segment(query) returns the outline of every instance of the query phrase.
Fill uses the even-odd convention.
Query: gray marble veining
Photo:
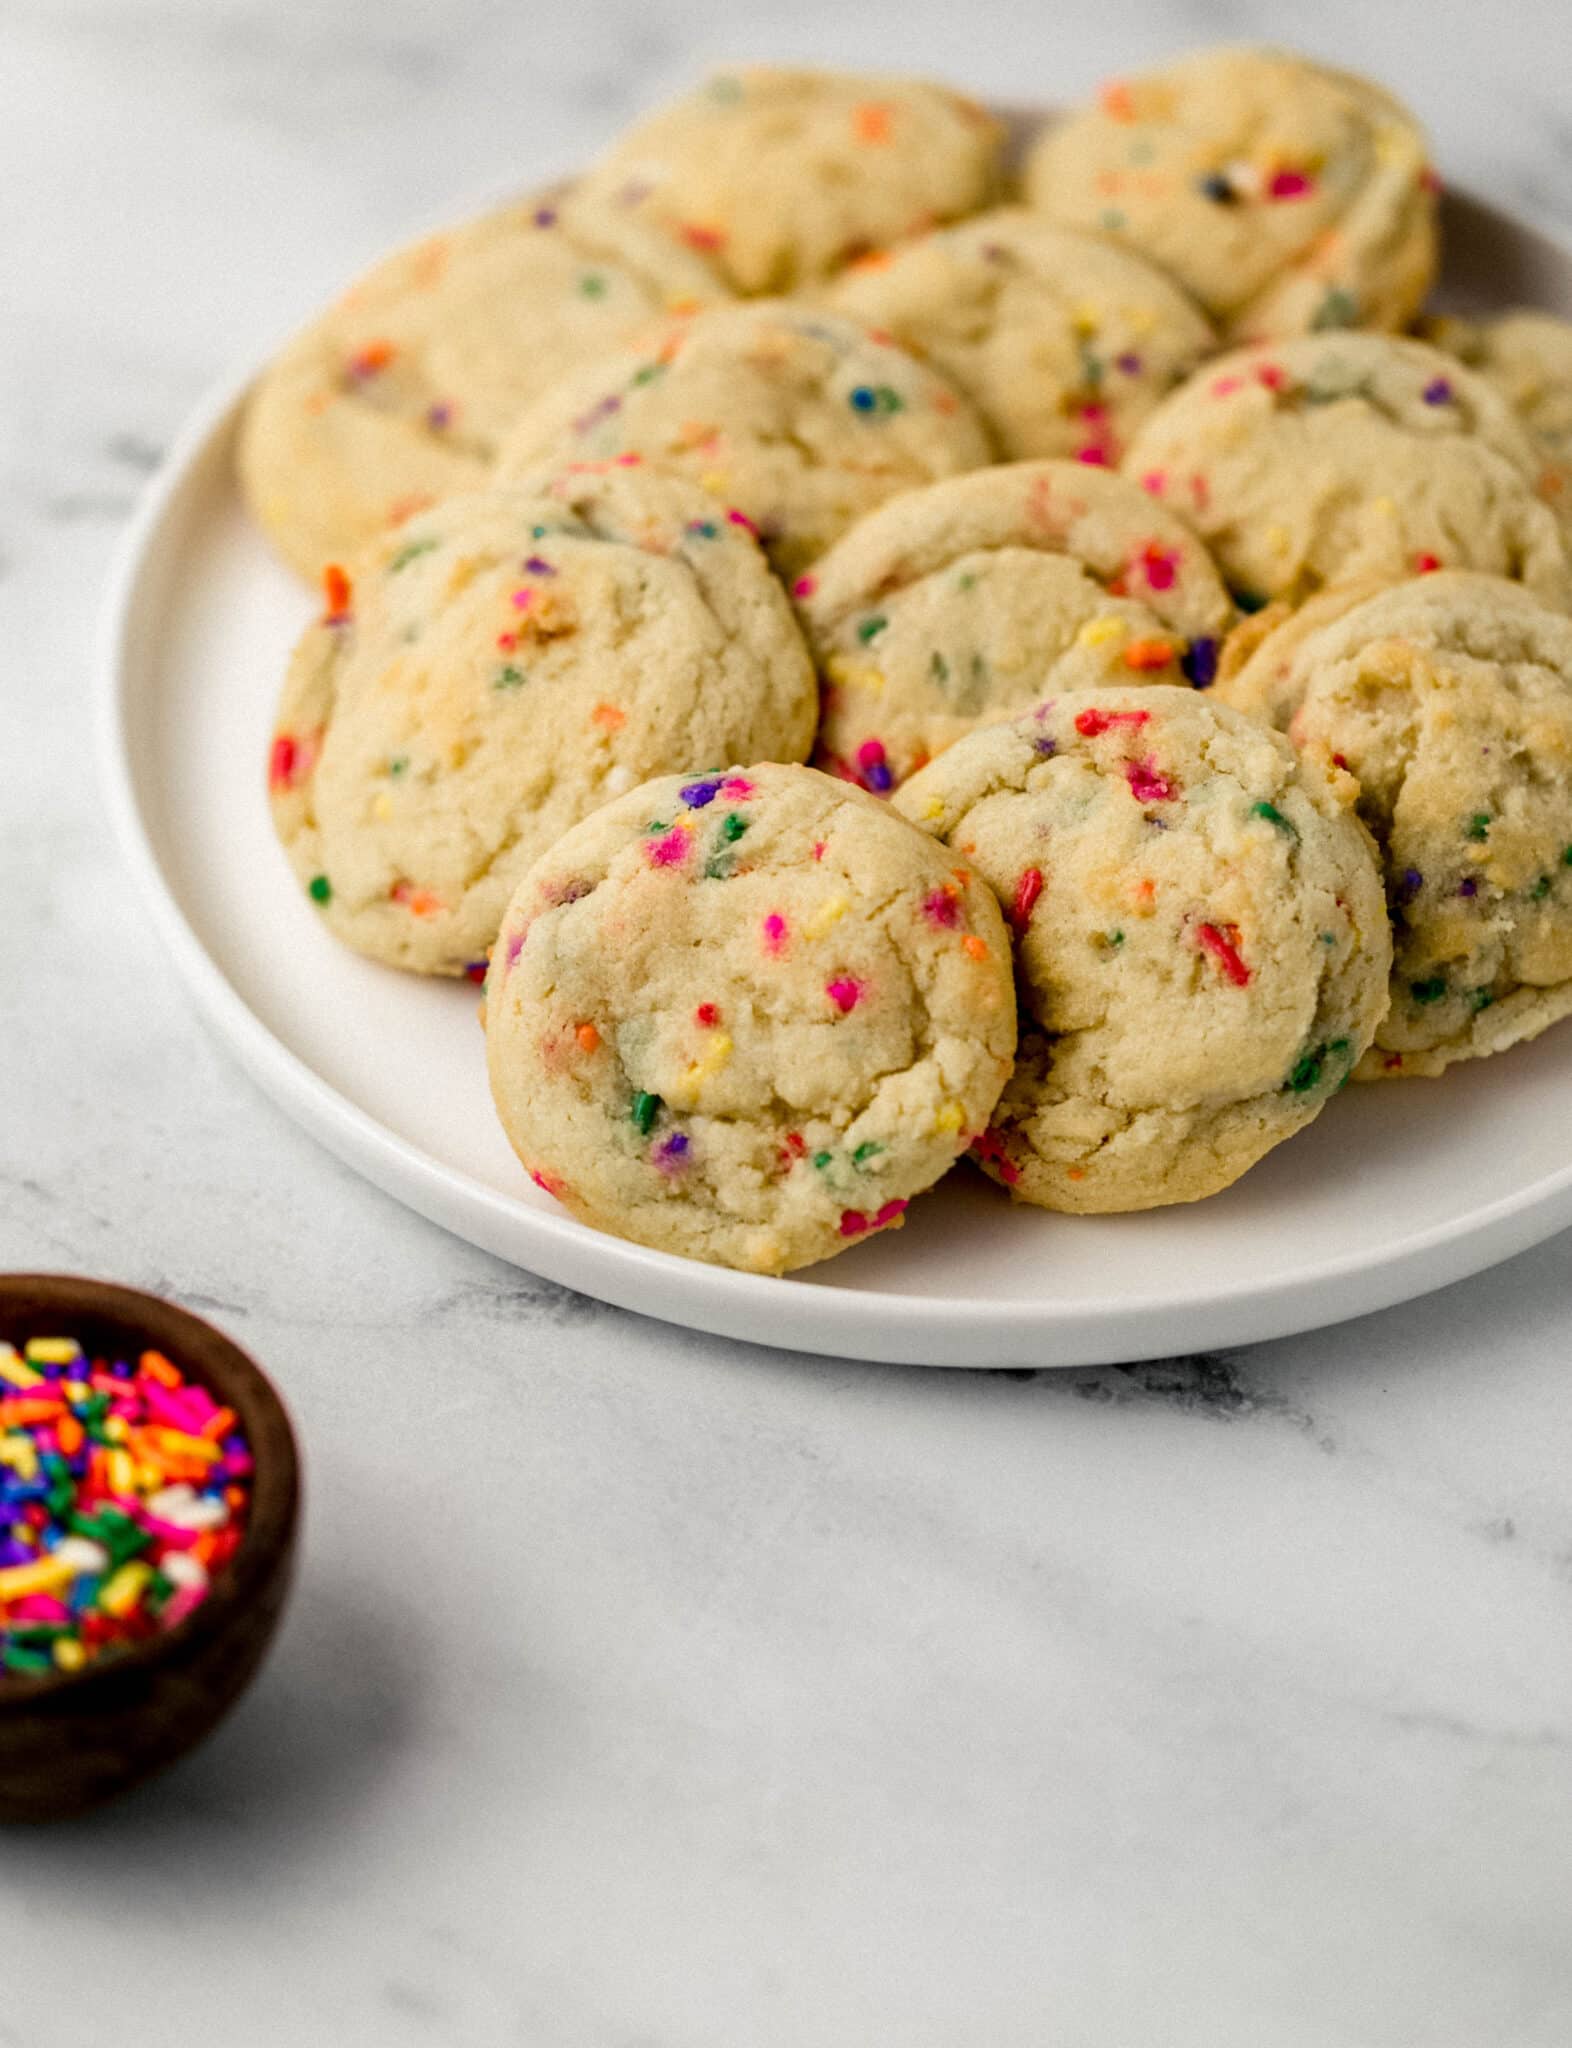
[[[741,2048],[1562,2048],[1572,2036],[1572,1396],[1566,1327],[1572,1236],[1416,1306],[1250,1352],[1075,1375],[945,1375],[773,1356],[640,1321],[498,1265],[364,1187],[280,1118],[201,1034],[113,860],[89,767],[94,616],[111,551],[141,484],[203,388],[409,227],[575,161],[706,55],[745,52],[935,69],[996,95],[1073,97],[1110,70],[1199,38],[1276,33],[1392,78],[1431,123],[1447,171],[1572,221],[1566,10],[1333,3],[1292,13],[1243,0],[1150,0],[1110,10],[589,0],[557,13],[495,0],[12,0],[0,9],[0,1048],[0,1265],[86,1268],[173,1293],[222,1322],[271,1366],[296,1407],[309,1457],[310,1508],[298,1595],[272,1664],[224,1733],[177,1774],[98,1819],[0,1843],[0,2043],[10,2048],[138,2048],[197,2039],[269,2048]]]

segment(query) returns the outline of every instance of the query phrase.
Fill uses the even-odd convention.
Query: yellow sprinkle
[[[937,820],[943,817],[945,813],[945,807],[944,800],[937,796],[932,796],[926,802],[924,812],[925,817],[929,820]]]
[[[13,1346],[0,1344],[0,1377],[14,1386],[23,1389],[34,1387],[43,1383],[43,1375],[31,1369],[22,1359]]]
[[[6,1603],[39,1593],[46,1593],[67,1582],[75,1575],[73,1565],[69,1557],[63,1560],[56,1554],[52,1554],[26,1564],[0,1569],[0,1603]]]
[[[936,1114],[933,1127],[934,1133],[938,1134],[959,1132],[964,1126],[965,1117],[962,1105],[954,1100],[942,1105]]]
[[[474,578],[481,564],[477,557],[459,557],[454,563],[447,580],[446,595],[452,597],[465,589]]]
[[[31,1482],[38,1474],[38,1460],[36,1447],[30,1436],[18,1433],[0,1438],[0,1462],[15,1471],[24,1482]]]
[[[132,1559],[120,1566],[103,1587],[99,1597],[100,1607],[118,1619],[124,1619],[138,1605],[145,1587],[152,1574],[152,1567],[141,1559]]]
[[[121,1496],[131,1496],[135,1491],[136,1465],[129,1452],[120,1448],[108,1452],[106,1460],[107,1475],[112,1492]]]
[[[1072,315],[1073,323],[1078,334],[1085,336],[1095,332],[1100,323],[1100,309],[1094,302],[1083,301],[1074,310]]]
[[[1397,508],[1395,502],[1391,497],[1384,495],[1371,500],[1371,509],[1382,516],[1391,517],[1396,515]]]
[[[82,1355],[80,1345],[72,1338],[34,1338],[27,1343],[25,1356],[30,1364],[68,1364]]]
[[[873,695],[884,691],[886,678],[883,672],[874,666],[859,662],[840,654],[831,654],[825,665],[830,680],[844,687],[864,690]]]
[[[718,1032],[711,1038],[704,1058],[690,1065],[677,1088],[671,1092],[670,1098],[673,1106],[679,1109],[693,1109],[706,1081],[714,1076],[727,1061],[733,1049],[733,1041],[726,1033]]]
[[[124,1416],[110,1416],[105,1419],[102,1426],[103,1434],[107,1440],[113,1443],[122,1443],[127,1440],[129,1426]]]
[[[1264,537],[1267,545],[1280,554],[1287,552],[1291,544],[1291,538],[1286,528],[1279,524],[1274,524],[1266,529]]]
[[[91,1392],[89,1384],[83,1381],[67,1379],[60,1383],[63,1391],[70,1402],[85,1400]]]
[[[373,805],[373,814],[376,818],[385,820],[392,815],[392,802],[386,791],[378,794]]]
[[[811,940],[821,936],[833,927],[846,913],[850,906],[848,897],[837,895],[826,900],[803,926],[804,937]]]
[[[701,486],[710,493],[723,493],[727,488],[729,480],[727,473],[715,470],[702,473],[699,479]]]
[[[61,1670],[74,1671],[81,1669],[86,1663],[86,1649],[81,1641],[73,1637],[61,1636],[55,1640],[53,1655],[56,1666]]]
[[[1087,621],[1077,633],[1077,643],[1088,648],[1094,648],[1124,637],[1129,629],[1126,620],[1118,615],[1104,614]]]

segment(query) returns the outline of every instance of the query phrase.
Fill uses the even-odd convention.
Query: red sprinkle
[[[1032,867],[1023,872],[1016,885],[1009,913],[1009,920],[1017,935],[1024,934],[1030,920],[1032,911],[1042,891],[1043,877],[1039,869]]]
[[[1203,924],[1197,928],[1197,941],[1217,960],[1231,983],[1240,988],[1247,986],[1251,978],[1251,972],[1236,949],[1237,931],[1234,927],[1228,927],[1228,934],[1211,924]]]
[[[1144,710],[1110,713],[1094,707],[1082,711],[1076,716],[1075,727],[1078,733],[1087,738],[1097,737],[1116,727],[1138,728],[1149,722],[1150,713]]]
[[[699,1005],[695,1012],[695,1020],[702,1028],[714,1028],[719,1022],[720,1014],[717,1006],[709,1001]]]
[[[274,739],[269,762],[269,786],[275,793],[292,788],[298,756],[296,741],[289,734],[279,734]]]
[[[1020,1169],[1011,1162],[1005,1151],[1001,1135],[996,1130],[988,1129],[974,1139],[970,1148],[974,1156],[980,1161],[993,1164],[1006,1185],[1015,1185],[1021,1178]]]
[[[1274,173],[1267,187],[1269,196],[1276,201],[1304,197],[1313,189],[1313,178],[1301,171],[1284,169]]]
[[[335,625],[344,623],[350,615],[353,593],[352,581],[343,567],[331,562],[322,571],[322,580],[325,600],[324,623]]]
[[[1442,566],[1441,559],[1432,553],[1424,552],[1416,555],[1414,562],[1415,573],[1420,575],[1438,571]]]
[[[906,1199],[897,1198],[886,1203],[870,1217],[864,1212],[853,1210],[843,1212],[840,1221],[840,1234],[845,1237],[854,1237],[885,1227],[903,1215],[909,1205]]]

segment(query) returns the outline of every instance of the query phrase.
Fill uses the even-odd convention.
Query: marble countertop
[[[1392,79],[1430,122],[1446,172],[1572,221],[1572,113],[1564,0],[1516,10],[1510,35],[1468,0],[1283,10],[1236,0],[1161,0],[1097,9],[582,0],[561,12],[485,0],[10,0],[0,10],[0,764],[0,1030],[0,1266],[85,1269],[169,1293],[215,1318],[268,1363],[294,1405],[308,1454],[309,1510],[298,1589],[272,1662],[223,1732],[185,1767],[96,1819],[0,1842],[0,2043],[6,2048],[318,2048],[863,2048],[1563,2048],[1572,2037],[1572,1387],[1567,1353],[1572,1234],[1421,1304],[1257,1350],[1078,1375],[950,1375],[807,1360],[690,1336],[569,1295],[431,1230],[337,1166],[259,1097],[197,1026],[113,858],[92,779],[88,737],[94,618],[109,557],[135,495],[186,412],[218,376],[414,223],[580,157],[706,55],[759,54],[936,70],[996,96],[1078,96],[1101,74],[1193,40],[1273,32]]]

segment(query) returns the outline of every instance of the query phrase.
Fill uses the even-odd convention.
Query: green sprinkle
[[[1326,292],[1317,308],[1312,320],[1312,329],[1316,331],[1349,327],[1357,323],[1358,305],[1353,293],[1339,287],[1333,287]]]
[[[1572,845],[1568,845],[1563,854],[1562,859],[1562,864],[1572,869]]]
[[[591,300],[603,298],[608,286],[604,277],[596,273],[585,273],[579,279],[579,290],[581,295]]]
[[[0,1654],[0,1660],[6,1669],[26,1675],[40,1674],[54,1669],[52,1656],[44,1651],[13,1644],[6,1647]]]
[[[720,828],[720,836],[725,842],[733,844],[743,836],[748,829],[748,822],[739,814],[734,812],[727,815]]]
[[[857,627],[857,638],[861,644],[867,645],[881,632],[886,629],[888,622],[886,616],[877,614],[863,620]]]
[[[980,652],[973,654],[971,662],[971,677],[973,682],[980,684],[987,681],[990,673],[986,658]]]
[[[1422,980],[1411,982],[1409,986],[1412,999],[1420,1005],[1430,1005],[1442,999],[1447,993],[1447,984],[1444,977],[1437,976]]]
[[[400,755],[390,759],[387,765],[386,772],[389,777],[396,779],[402,777],[408,770],[410,764],[408,755]]]
[[[941,653],[934,651],[930,661],[930,672],[934,680],[942,684],[947,683],[950,676],[949,664]],[[1568,848],[1568,862],[1572,865],[1572,848]]]
[[[1544,874],[1538,880],[1530,893],[1533,901],[1541,901],[1550,894],[1552,886],[1552,877],[1548,874]]]
[[[834,1155],[828,1151],[821,1151],[814,1156],[812,1163],[816,1169],[822,1171],[831,1165]]]
[[[1120,209],[1106,209],[1099,215],[1099,226],[1106,232],[1118,232],[1124,229],[1127,223],[1125,214]]]
[[[319,905],[325,905],[331,900],[332,888],[329,879],[323,874],[318,874],[311,879],[308,885],[308,892],[313,901]]]
[[[963,592],[968,592],[974,588],[978,579],[974,572],[964,572],[956,578],[956,588]]]
[[[1249,815],[1264,819],[1297,843],[1300,834],[1290,820],[1271,802],[1263,800],[1253,805]]]
[[[645,829],[645,836],[651,836],[663,834],[670,830],[671,826],[669,821],[656,820],[648,824]]]
[[[1494,994],[1489,989],[1481,988],[1473,991],[1470,997],[1471,1007],[1476,1014],[1492,1006],[1495,1000]]]
[[[1472,816],[1465,833],[1466,839],[1474,843],[1481,843],[1487,840],[1492,822],[1489,813],[1477,813]]]
[[[493,688],[499,690],[520,688],[527,679],[524,672],[514,665],[510,664],[502,668],[493,683]]]
[[[1328,1048],[1324,1044],[1301,1056],[1290,1072],[1286,1085],[1289,1091],[1299,1094],[1308,1092],[1317,1086],[1321,1080]]]
[[[641,1091],[634,1095],[631,1111],[631,1121],[641,1135],[648,1135],[662,1105],[660,1096],[646,1091]]]
[[[1337,942],[1336,934],[1329,931],[1322,931],[1319,935],[1319,939],[1322,944],[1328,946],[1335,946]]]
[[[667,366],[657,361],[645,364],[635,373],[631,381],[633,387],[642,387],[654,382],[664,373]]]
[[[893,387],[886,384],[874,387],[874,394],[879,411],[886,414],[892,414],[903,410],[905,401]]]
[[[878,1143],[867,1141],[856,1147],[852,1154],[853,1165],[860,1169],[867,1161],[883,1152],[885,1148]]]
[[[1104,377],[1104,365],[1087,340],[1082,339],[1078,345],[1082,376],[1086,385],[1094,392],[1101,384]]]
[[[1105,935],[1105,942],[1111,949],[1116,949],[1122,946],[1125,940],[1125,936],[1122,929],[1117,929]]]
[[[1247,614],[1253,614],[1263,610],[1268,601],[1265,596],[1249,590],[1239,589],[1232,592],[1238,609]]]
[[[399,572],[421,556],[434,550],[441,544],[437,537],[429,537],[408,543],[397,552],[388,565],[388,570],[390,574]]]

